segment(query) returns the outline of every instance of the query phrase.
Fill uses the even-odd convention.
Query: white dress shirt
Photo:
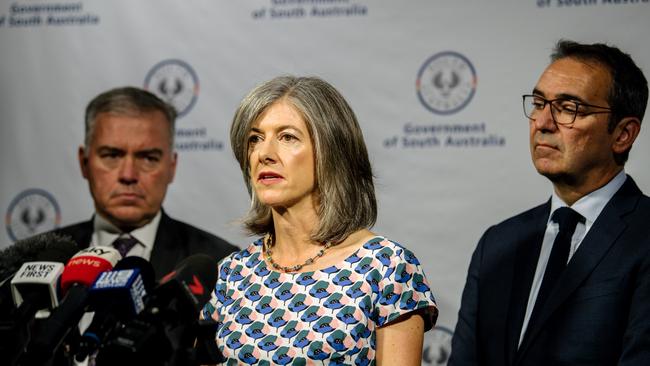
[[[123,233],[114,225],[100,215],[95,213],[93,225],[94,227],[92,236],[90,246],[112,246],[114,241],[120,236],[128,235],[136,239],[138,243],[132,247],[126,256],[138,256],[150,261],[151,253],[153,247],[157,230],[161,219],[161,212],[159,211],[153,219],[147,224],[128,233]]]

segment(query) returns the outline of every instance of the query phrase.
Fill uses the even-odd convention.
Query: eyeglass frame
[[[553,121],[556,125],[569,126],[573,125],[578,115],[587,116],[594,114],[614,113],[614,109],[610,107],[606,107],[589,104],[566,98],[566,97],[549,100],[539,95],[533,94],[524,94],[522,97],[522,105],[525,116],[531,120],[536,120],[526,113],[526,98],[534,98],[541,99],[544,103],[540,111],[544,110],[547,104],[550,105],[550,110]],[[576,107],[573,113],[572,121],[567,123],[559,123],[553,110],[553,103],[558,101],[574,103]],[[602,109],[606,109],[606,111],[601,111],[579,112],[579,107],[581,106]],[[557,110],[561,112],[558,108]]]

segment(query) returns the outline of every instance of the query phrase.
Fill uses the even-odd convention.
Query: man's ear
[[[78,151],[78,159],[82,176],[86,179],[88,179],[88,157],[86,156],[86,152],[84,146],[79,146]]]
[[[624,153],[630,149],[640,132],[640,127],[641,123],[637,117],[625,117],[619,122],[614,131],[615,136],[612,147],[612,151],[616,154]]]

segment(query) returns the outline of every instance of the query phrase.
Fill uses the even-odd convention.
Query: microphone
[[[114,266],[122,257],[117,250],[111,247],[105,246],[101,247],[91,247],[81,250],[70,259],[66,265],[61,277],[61,290],[64,295],[70,290],[73,291],[75,287],[81,287],[86,289],[91,286],[99,275],[103,272],[111,270]]]
[[[48,308],[52,309],[58,305],[57,290],[57,284],[59,277],[63,271],[64,266],[62,263],[47,261],[40,261],[36,262],[25,262],[11,280],[11,288],[14,302],[18,308],[19,317],[27,321],[32,318],[38,310]]]
[[[199,323],[199,313],[203,305],[209,298],[217,278],[217,264],[213,258],[204,254],[195,254],[185,259],[171,272],[162,278],[160,283],[147,297],[145,309],[132,321],[121,325],[97,355],[96,366],[117,364],[125,362],[136,364],[161,365],[192,365],[197,361],[197,354],[193,344],[198,334],[206,334],[205,327],[216,330],[214,323]],[[214,345],[214,331],[210,337]]]
[[[76,243],[69,236],[63,236],[52,233],[46,233],[18,241],[13,245],[1,251],[0,252],[0,313],[5,314],[13,308],[13,304],[10,283],[14,275],[25,262],[40,261],[46,261],[66,263],[79,249]]]
[[[58,305],[57,292],[57,282],[64,267],[63,263],[40,261],[24,263],[10,282],[15,304],[19,307],[11,313],[9,319],[1,321],[0,330],[2,339],[0,349],[3,359],[8,359],[10,365],[14,365],[30,340],[36,312],[42,309],[52,309]]]
[[[88,297],[88,289],[101,273],[112,269],[121,257],[118,251],[111,247],[91,247],[80,251],[69,260],[63,270],[60,283],[61,291],[64,296],[59,307],[52,312],[49,318],[43,322],[40,333],[36,334],[23,356],[21,363],[27,365],[34,365],[41,364],[52,358],[63,340],[72,328],[77,326],[84,312]]]
[[[104,343],[108,336],[116,327],[119,322],[123,322],[133,318],[144,309],[144,298],[153,287],[155,281],[154,271],[151,263],[140,257],[132,256],[124,258],[118,262],[112,271],[101,274],[90,289],[89,294],[89,310],[95,312],[92,322],[81,337],[78,350],[75,357],[77,362],[81,362],[89,355],[93,353]]]
[[[6,278],[1,286],[0,303],[0,313],[2,317],[0,321],[0,353],[9,365],[14,365],[30,340],[34,317],[38,310],[45,309],[52,309],[58,305],[57,288],[57,282],[63,268],[62,262],[66,262],[78,249],[72,239],[51,233],[47,233],[16,242],[13,246],[9,247],[0,254],[0,270]],[[14,303],[18,308],[13,307]]]
[[[199,311],[210,298],[210,294],[216,283],[217,277],[217,265],[214,259],[208,255],[204,254],[195,254],[181,261],[174,270],[161,278],[160,283],[161,286],[169,282],[174,282],[184,285],[196,300]]]

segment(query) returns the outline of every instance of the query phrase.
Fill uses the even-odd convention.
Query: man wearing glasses
[[[648,98],[647,82],[642,72],[628,55],[611,46],[560,41],[532,93],[523,96],[524,112],[529,121],[531,155],[535,169],[553,183],[553,194],[547,202],[490,228],[483,235],[472,257],[452,344],[451,365],[650,365],[650,200],[624,172],[624,165],[640,129]]]

